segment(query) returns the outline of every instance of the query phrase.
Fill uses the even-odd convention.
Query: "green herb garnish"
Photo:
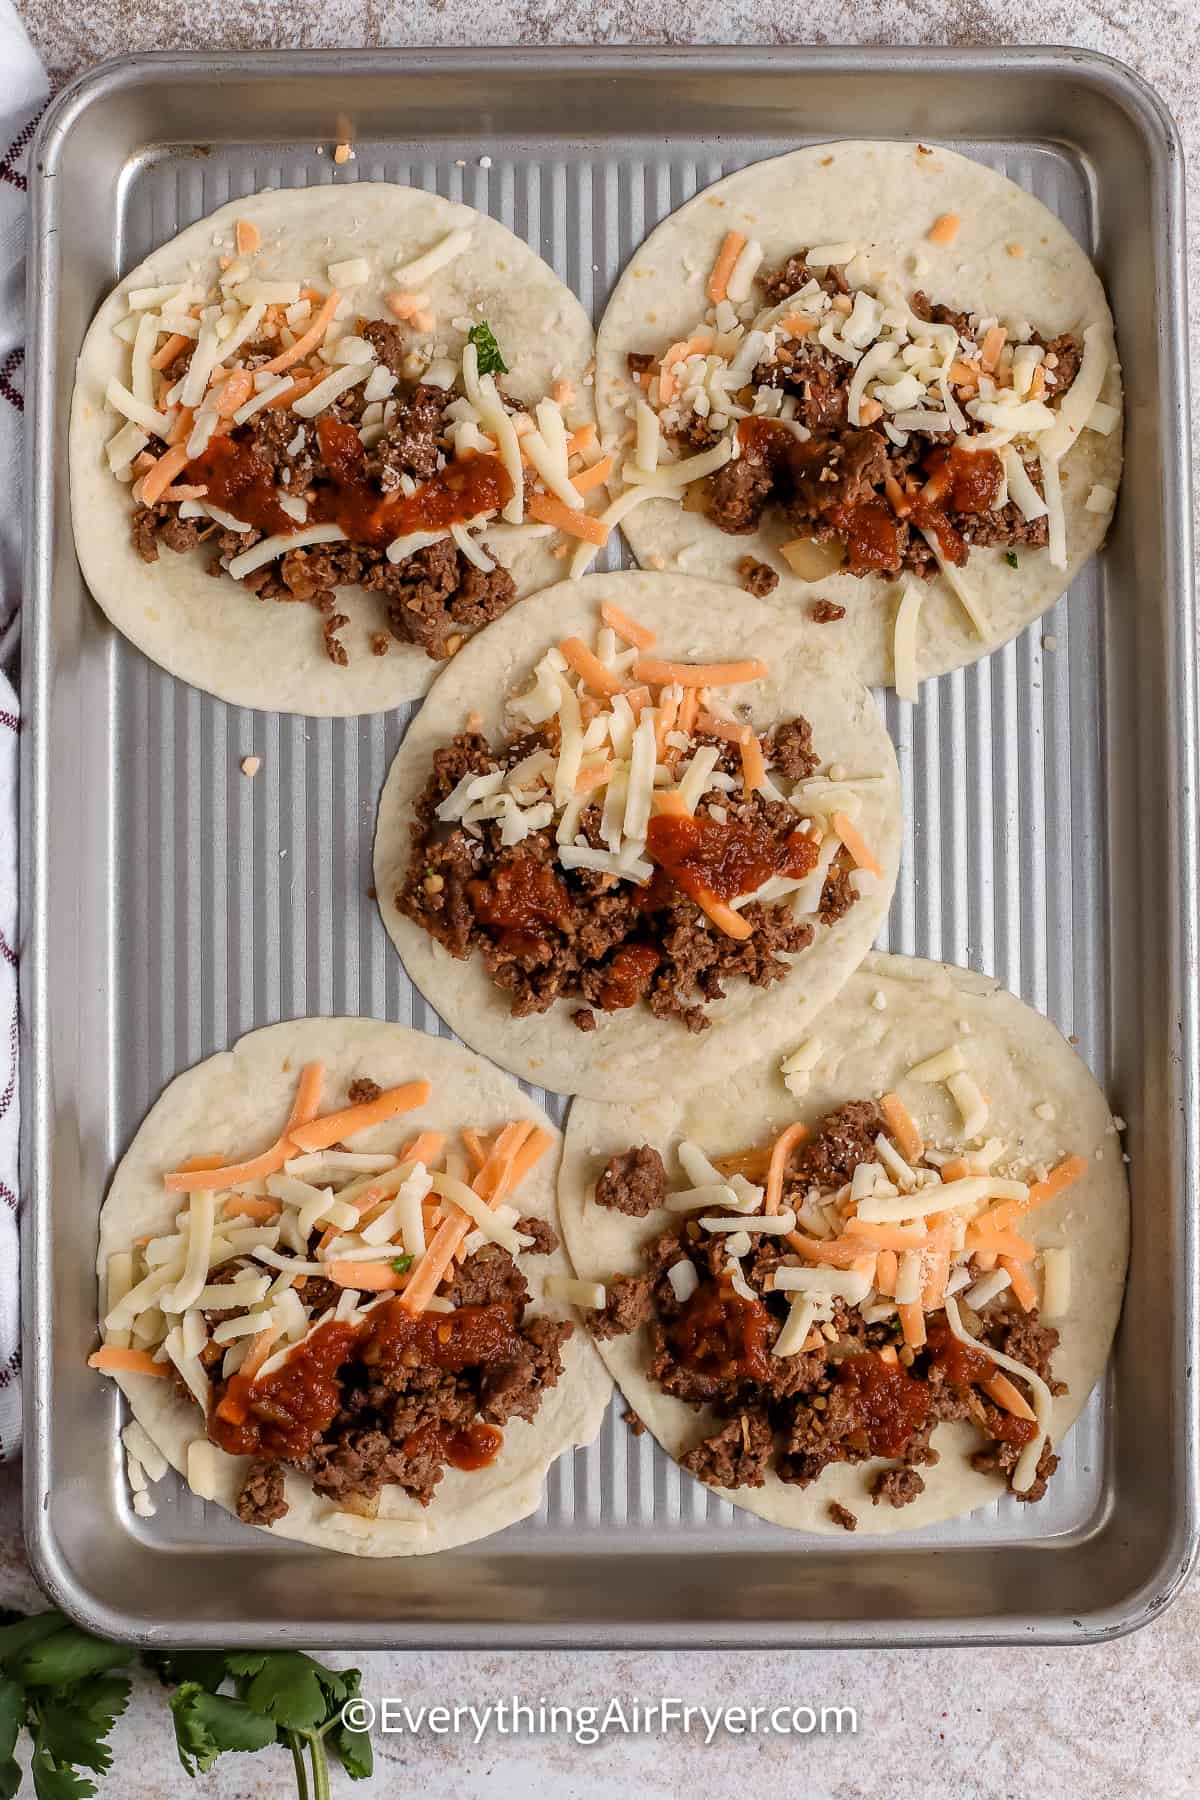
[[[31,1767],[38,1800],[90,1800],[97,1787],[81,1770],[104,1774],[113,1760],[106,1740],[117,1717],[125,1710],[130,1689],[128,1678],[111,1672],[132,1661],[132,1650],[105,1642],[69,1624],[60,1612],[51,1612],[28,1620],[9,1613],[0,1632],[0,1798],[8,1800],[20,1789],[22,1773],[13,1753],[22,1727],[29,1731],[33,1744]]]
[[[143,1659],[173,1691],[170,1700],[180,1760],[189,1776],[209,1771],[222,1752],[254,1752],[278,1743],[291,1752],[298,1800],[330,1800],[331,1755],[353,1780],[366,1779],[374,1770],[369,1734],[342,1721],[343,1707],[361,1694],[359,1670],[333,1671],[300,1652],[149,1651]],[[106,1739],[128,1703],[130,1680],[116,1671],[133,1661],[133,1651],[71,1626],[60,1612],[27,1618],[3,1612],[0,1627],[0,1800],[13,1800],[23,1777],[14,1753],[22,1728],[32,1736],[31,1768],[37,1800],[92,1800],[98,1789],[85,1770],[102,1776],[112,1767],[112,1753]]]
[[[1005,554],[1005,561],[1011,568],[1015,569],[1019,567],[1018,558],[1014,551],[1010,551]]]
[[[477,368],[480,375],[509,372],[494,334],[486,321],[482,321],[468,331],[468,341],[477,348]]]
[[[414,1254],[403,1254],[391,1260],[391,1267],[396,1274],[404,1274],[408,1272],[414,1261]]]

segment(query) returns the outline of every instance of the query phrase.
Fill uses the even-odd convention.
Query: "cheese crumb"
[[[1049,652],[1053,652],[1057,650],[1058,646],[1058,641],[1056,636],[1052,634],[1047,634],[1043,636],[1042,643],[1043,649]]]
[[[489,155],[485,155],[479,158],[479,167],[486,170],[493,166],[492,159]]]
[[[334,160],[336,164],[343,165],[350,161],[355,159],[355,153],[351,145],[347,142],[339,142],[336,146],[334,152]]]
[[[1056,1117],[1056,1110],[1050,1102],[1042,1102],[1035,1105],[1033,1109],[1035,1116],[1046,1121],[1053,1121]]]
[[[256,776],[261,766],[261,758],[256,755],[248,755],[242,759],[240,766],[243,774],[249,778]]]
[[[872,1005],[875,1011],[882,1011],[887,1009],[887,998],[885,993],[881,990],[877,990],[872,999]]]

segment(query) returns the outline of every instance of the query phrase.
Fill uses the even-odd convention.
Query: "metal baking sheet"
[[[717,51],[396,52],[133,57],[90,73],[52,106],[34,157],[24,837],[26,1530],[36,1570],[53,1598],[96,1629],[125,1638],[346,1645],[807,1644],[1096,1640],[1145,1622],[1178,1591],[1196,1547],[1196,1474],[1196,731],[1182,286],[1182,149],[1156,96],[1121,65],[1077,51]],[[430,1559],[365,1564],[254,1535],[169,1480],[152,1521],[131,1513],[118,1451],[119,1406],[83,1367],[95,1330],[95,1216],[112,1169],[153,1097],[175,1073],[255,1026],[295,1014],[359,1012],[446,1031],[406,980],[368,895],[374,804],[408,714],[335,722],[239,712],[171,679],[116,636],[87,597],[72,553],[64,436],[75,354],[94,306],[123,271],[177,230],[232,197],[268,186],[393,179],[468,200],[526,236],[598,315],[611,284],[645,232],[694,191],[733,168],[806,142],[865,134],[936,138],[1004,171],[1059,213],[1100,264],[1115,312],[1130,401],[1127,470],[1112,542],[1050,616],[981,664],[925,685],[919,708],[885,701],[906,784],[907,852],[882,947],[967,963],[997,976],[1070,1032],[1129,1123],[1135,1246],[1122,1330],[1111,1373],[1072,1434],[1047,1502],[1003,1505],[921,1534],[861,1542],[802,1539],[728,1507],[622,1424],[618,1398],[596,1446],[556,1465],[539,1515],[482,1544]],[[335,171],[332,142],[353,133],[357,160]],[[249,751],[263,759],[253,784],[238,769]]]

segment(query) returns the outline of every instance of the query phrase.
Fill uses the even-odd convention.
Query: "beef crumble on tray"
[[[591,1328],[601,1340],[644,1328],[649,1378],[666,1395],[715,1414],[716,1428],[679,1458],[685,1470],[721,1488],[761,1487],[770,1471],[783,1482],[807,1487],[830,1465],[888,1459],[862,1489],[875,1505],[903,1508],[925,1491],[921,1469],[940,1461],[930,1437],[940,1421],[969,1420],[981,1434],[971,1467],[1000,1475],[1019,1500],[1039,1501],[1059,1461],[1046,1435],[1050,1396],[1067,1391],[1051,1372],[1059,1332],[1040,1323],[1029,1266],[994,1249],[1013,1251],[1012,1220],[1062,1192],[1084,1172],[1081,1158],[1067,1156],[1038,1186],[974,1172],[971,1152],[955,1157],[927,1152],[897,1095],[841,1105],[811,1128],[790,1126],[769,1149],[709,1160],[699,1146],[685,1142],[678,1151],[684,1174],[697,1190],[669,1191],[661,1156],[650,1146],[634,1146],[608,1160],[589,1203],[639,1216],[664,1205],[683,1216],[643,1244],[638,1271],[612,1277]],[[834,1521],[853,1530],[855,1515],[839,1507]],[[711,1200],[723,1184],[730,1205]]]
[[[427,1103],[430,1083],[419,1080],[386,1090],[362,1076],[351,1085],[346,1109],[315,1118],[323,1072],[315,1062],[301,1076],[290,1130],[264,1155],[216,1170],[202,1157],[164,1178],[185,1206],[177,1234],[138,1244],[110,1260],[104,1346],[88,1360],[101,1371],[172,1379],[181,1398],[197,1407],[196,1438],[188,1453],[188,1481],[204,1493],[212,1447],[249,1460],[235,1506],[242,1521],[268,1527],[288,1513],[285,1472],[302,1475],[333,1510],[374,1517],[384,1485],[393,1484],[426,1508],[448,1467],[477,1473],[496,1460],[511,1420],[531,1421],[563,1372],[562,1349],[575,1327],[566,1320],[532,1314],[523,1259],[554,1254],[558,1235],[545,1219],[519,1216],[520,1185],[551,1144],[550,1134],[524,1118],[489,1137],[464,1129],[461,1154],[436,1131],[422,1131],[397,1155],[344,1154],[341,1140]],[[539,1284],[550,1298],[569,1298],[576,1283],[550,1275]],[[462,1177],[470,1160],[475,1170],[470,1188]]]
[[[532,691],[509,702],[515,729],[495,746],[472,724],[433,755],[431,772],[415,807],[410,860],[395,906],[458,959],[478,955],[518,1016],[544,1012],[560,999],[578,1002],[573,1021],[584,1032],[596,1029],[597,1017],[645,1004],[654,1016],[701,1033],[730,979],[766,988],[789,973],[786,961],[849,911],[880,869],[847,813],[822,806],[853,808],[852,782],[830,790],[807,720],[791,717],[761,732],[727,702],[726,691],[765,677],[767,666],[756,659],[722,665],[680,665],[649,655],[653,634],[606,602],[595,650],[571,637],[541,659]]]

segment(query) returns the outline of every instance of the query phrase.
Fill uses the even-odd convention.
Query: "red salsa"
[[[341,1403],[337,1371],[355,1356],[364,1328],[361,1324],[331,1320],[300,1344],[276,1370],[256,1381],[235,1373],[209,1420],[209,1438],[230,1454],[262,1456],[291,1461],[301,1461],[332,1423]]]
[[[528,930],[540,923],[555,924],[564,917],[569,907],[569,897],[551,867],[528,855],[521,855],[497,866],[487,879],[472,879],[467,884],[468,900],[480,924],[518,931]]]
[[[483,454],[451,462],[408,496],[397,493],[385,496],[367,472],[366,454],[354,425],[322,416],[316,426],[323,465],[309,514],[309,523],[335,523],[343,529],[351,542],[378,548],[411,533],[465,523],[478,514],[500,510],[512,496],[512,482],[499,457]],[[213,439],[205,450],[189,463],[183,480],[207,486],[209,501],[268,534],[291,533],[300,527],[280,505],[271,462],[250,442],[231,434]]]
[[[962,1341],[951,1332],[947,1323],[940,1321],[928,1325],[926,1348],[929,1368],[938,1367],[943,1373],[945,1381],[955,1386],[964,1387],[988,1380],[995,1371],[995,1366],[990,1356],[984,1351]]]
[[[369,1335],[360,1352],[360,1359],[371,1368],[430,1367],[457,1373],[470,1366],[516,1360],[522,1348],[508,1307],[501,1304],[463,1305],[451,1313],[410,1313],[396,1301],[371,1315]]]
[[[428,1367],[457,1372],[470,1366],[514,1360],[521,1346],[508,1307],[498,1304],[461,1306],[452,1313],[411,1314],[394,1300],[360,1322],[330,1320],[290,1353],[286,1361],[269,1374],[254,1381],[235,1373],[209,1415],[208,1430],[211,1440],[230,1454],[301,1462],[332,1423],[342,1403],[337,1371],[354,1359],[377,1369]],[[457,1448],[452,1454],[448,1439],[446,1457],[476,1457],[474,1462],[455,1461],[455,1467],[481,1467],[494,1456],[500,1442],[487,1436],[494,1428],[480,1423],[454,1435]]]
[[[679,1361],[694,1372],[721,1381],[766,1381],[771,1371],[766,1347],[771,1315],[760,1300],[749,1300],[735,1292],[730,1283],[707,1281],[696,1290],[671,1331],[672,1343]]]
[[[650,946],[633,944],[624,946],[616,952],[606,970],[603,984],[599,990],[597,1002],[603,1011],[621,1010],[635,1005],[643,996],[661,960],[660,952]]]
[[[877,498],[853,507],[840,506],[829,509],[828,516],[830,521],[844,537],[847,553],[846,568],[851,575],[876,571],[894,571],[900,566],[901,550],[898,522],[889,505]]]
[[[243,523],[254,526],[269,534],[290,533],[297,529],[297,522],[281,507],[272,464],[251,442],[239,442],[231,435],[212,438],[206,449],[189,463],[183,479],[188,483],[205,486],[209,503],[229,513]]]
[[[797,828],[784,837],[773,833],[763,821],[721,823],[710,818],[659,814],[650,819],[646,847],[649,858],[664,869],[679,889],[697,899],[701,892],[725,902],[755,890],[771,876],[804,877],[817,865],[819,851],[813,840]]]
[[[929,1389],[926,1383],[912,1378],[900,1363],[886,1363],[873,1353],[867,1352],[848,1357],[839,1367],[839,1381],[852,1391],[858,1401],[872,1454],[891,1458],[901,1455],[913,1434],[925,1423],[929,1404]]]
[[[499,1428],[481,1420],[477,1420],[452,1433],[443,1433],[442,1442],[446,1458],[454,1467],[467,1472],[474,1472],[487,1466],[495,1459],[503,1442],[503,1433]]]
[[[1003,467],[998,456],[990,450],[971,452],[956,445],[948,449],[939,448],[927,456],[923,465],[928,480],[934,484],[934,494],[929,497],[942,506],[949,500],[948,510],[958,513],[978,514],[993,510],[1002,485]]]

